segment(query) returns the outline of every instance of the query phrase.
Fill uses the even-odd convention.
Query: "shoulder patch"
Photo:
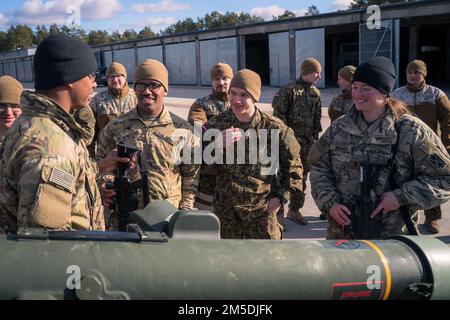
[[[445,167],[446,165],[445,161],[437,154],[435,152],[428,157],[428,161],[433,167],[433,168],[437,169],[441,169]]]
[[[71,191],[73,187],[73,184],[75,180],[75,177],[58,168],[52,168],[52,170],[49,178],[49,182],[50,182],[69,191]]]

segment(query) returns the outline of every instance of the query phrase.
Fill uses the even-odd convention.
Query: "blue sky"
[[[7,30],[11,25],[26,24],[34,28],[38,24],[49,25],[53,23],[61,24],[67,24],[67,21],[79,21],[84,30],[106,30],[110,32],[117,30],[122,31],[132,28],[138,31],[145,26],[150,26],[154,31],[158,31],[179,20],[189,17],[195,19],[215,10],[222,12],[231,11],[237,12],[242,11],[264,17],[267,21],[271,20],[271,16],[281,14],[285,9],[295,12],[298,16],[302,16],[310,4],[315,4],[322,13],[331,12],[341,9],[347,8],[351,0],[303,0],[299,1],[279,0],[230,0],[220,1],[214,0],[204,1],[182,0],[19,0],[15,1],[5,0],[0,0],[0,30]]]

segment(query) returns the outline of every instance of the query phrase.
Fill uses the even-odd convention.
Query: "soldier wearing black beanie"
[[[97,65],[95,57],[91,49],[81,40],[77,38],[62,34],[56,34],[45,38],[39,45],[36,51],[34,58],[35,86],[35,90],[45,90],[72,83],[77,81],[97,70]]]
[[[361,64],[355,71],[353,78],[353,82],[362,82],[371,86],[375,88],[384,94],[389,95],[393,90],[395,86],[396,78],[395,67],[393,63],[388,59],[384,57],[378,56],[371,59]]]

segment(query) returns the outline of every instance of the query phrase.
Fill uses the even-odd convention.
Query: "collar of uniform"
[[[297,84],[301,85],[306,88],[311,88],[309,87],[313,86],[313,84],[305,81],[301,78],[298,81],[297,79]]]
[[[419,88],[412,87],[408,82],[406,86],[407,90],[407,91],[411,92],[416,93],[423,90],[424,89],[426,85],[426,81],[423,81],[423,82]]]
[[[342,91],[342,97],[347,100],[348,99],[352,99],[352,93],[351,89],[349,90],[345,89],[343,90]]]
[[[127,82],[124,87],[122,89],[118,90],[113,89],[108,87],[108,90],[113,97],[117,99],[122,99],[126,97],[129,93],[129,87]]]
[[[46,96],[27,91],[23,91],[21,100],[22,108],[22,114],[26,116],[35,117],[45,117],[49,118],[66,132],[69,133],[73,133],[78,138],[87,139],[90,135],[80,124],[76,122],[72,115],[63,110],[55,101]]]
[[[232,114],[233,120],[233,124],[237,127],[245,126],[246,128],[248,125],[248,128],[255,128],[260,123],[262,116],[262,114],[258,107],[255,104],[255,112],[250,122],[248,123],[244,123],[239,121],[230,108],[229,112],[233,113]]]
[[[383,115],[378,119],[368,125],[363,116],[361,111],[354,110],[355,114],[355,125],[361,133],[362,138],[363,136],[362,142],[368,142],[372,144],[391,144],[395,143],[396,139],[395,121],[394,116],[390,108],[387,107]]]
[[[211,97],[215,100],[226,101],[230,98],[229,97],[228,93],[220,92],[212,90]]]
[[[167,110],[164,105],[163,108],[162,112],[158,115],[157,120],[148,127],[151,127],[165,125],[173,124],[173,123],[172,119],[168,110]],[[143,120],[141,116],[140,117],[138,106],[137,107],[126,113],[125,116],[129,119],[137,120],[142,122],[145,124],[144,118]]]

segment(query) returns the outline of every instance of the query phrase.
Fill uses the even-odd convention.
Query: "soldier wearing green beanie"
[[[229,98],[229,89],[233,73],[231,66],[222,62],[220,62],[212,66],[210,73],[210,78],[212,86],[212,92],[207,96],[198,99],[194,102],[189,111],[188,120],[191,125],[197,124],[202,125],[215,116],[229,109],[230,105]],[[215,186],[216,174],[213,166],[204,164],[201,168],[199,186],[197,191],[196,202],[195,206],[201,210],[207,210],[213,212],[213,202]]]
[[[99,134],[108,123],[113,119],[133,109],[137,104],[137,99],[133,89],[129,88],[126,67],[117,62],[113,62],[108,68],[106,72],[108,89],[97,94],[91,101],[90,106],[94,114],[96,120],[95,133],[92,144],[90,144],[89,149],[91,156],[95,158],[95,149],[98,137]]]
[[[301,147],[301,159],[303,166],[303,187],[301,192],[295,189],[291,190],[291,198],[287,218],[297,223],[304,225],[309,224],[300,211],[304,204],[305,200],[305,193],[307,177],[310,170],[308,159],[308,154],[311,147],[317,140],[322,129],[321,124],[321,104],[320,91],[315,87],[315,83],[321,79],[322,68],[320,62],[314,58],[308,58],[303,61],[300,68],[301,78],[294,83],[281,87],[275,96],[272,103],[273,111],[274,116],[278,117],[289,127],[293,129],[296,137]]]
[[[282,238],[282,229],[276,215],[279,210],[289,199],[289,190],[294,189],[301,191],[302,183],[302,167],[299,154],[299,146],[294,136],[294,132],[279,119],[260,110],[256,105],[261,95],[261,80],[258,74],[248,69],[243,69],[234,75],[230,85],[230,109],[214,117],[205,124],[205,130],[216,129],[222,131],[222,135],[218,140],[226,142],[220,146],[224,156],[223,164],[216,164],[217,174],[214,204],[214,213],[219,217],[221,225],[221,237],[228,239],[269,239],[278,240]],[[264,170],[268,163],[262,163],[261,158],[257,156],[256,163],[251,161],[251,148],[272,145],[276,146],[270,149],[277,153],[279,161],[278,172],[272,172],[268,173]],[[229,150],[239,150],[233,154],[233,163],[227,162]],[[267,130],[267,139],[255,134]],[[245,155],[241,154],[242,149],[239,145],[245,147]],[[259,155],[268,150],[256,150]],[[271,130],[275,130],[277,140],[271,140],[276,139]],[[244,159],[244,163],[238,161],[240,157]]]
[[[407,66],[406,70],[407,84],[399,88],[393,92],[393,97],[406,103],[411,112],[418,117],[428,125],[435,133],[439,135],[442,142],[446,148],[448,153],[450,152],[450,102],[446,94],[440,89],[426,83],[427,69],[425,62],[420,60],[413,60]],[[440,229],[438,222],[442,215],[440,206],[431,209],[425,210],[425,226],[430,233],[439,233]]]
[[[149,189],[149,202],[159,199],[166,200],[178,208],[188,210],[193,209],[198,181],[199,165],[184,161],[183,153],[186,149],[191,152],[191,159],[194,159],[195,140],[192,127],[189,123],[168,111],[164,104],[164,100],[167,95],[169,87],[167,69],[161,62],[151,59],[147,59],[136,68],[134,75],[134,88],[137,98],[137,107],[109,122],[100,134],[98,142],[97,155],[102,157],[115,148],[119,142],[143,150],[142,154],[147,165]],[[114,175],[103,175],[100,182],[105,205],[109,206],[115,193],[105,187],[106,182],[114,180]],[[116,209],[108,211],[106,218],[107,228],[114,230],[118,228],[118,213]],[[129,180],[135,181],[140,178],[139,167],[128,171]],[[143,208],[143,203],[139,203],[139,208]]]

